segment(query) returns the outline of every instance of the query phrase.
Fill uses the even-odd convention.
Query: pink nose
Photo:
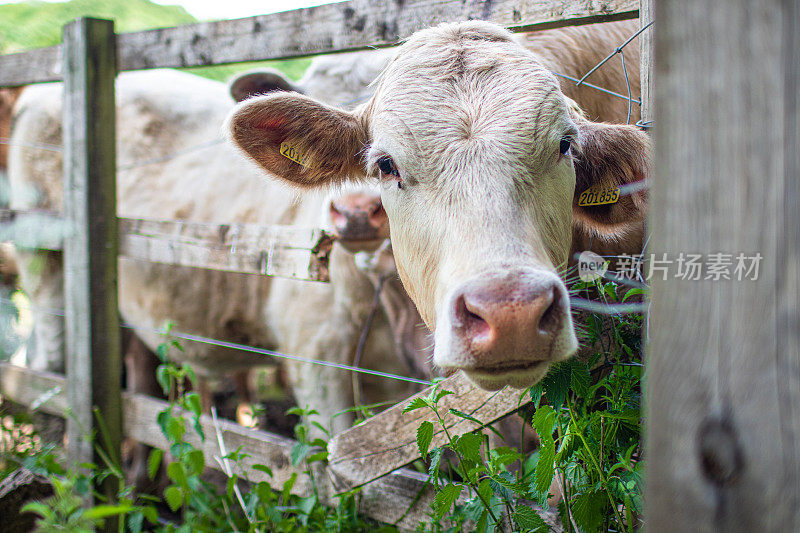
[[[336,231],[341,241],[359,241],[382,240],[389,237],[389,229],[388,216],[383,208],[380,196],[364,193],[358,193],[338,197],[331,202],[330,209],[330,216]]]
[[[568,297],[560,280],[554,275],[539,276],[534,279],[518,279],[517,275],[509,274],[504,276],[491,277],[475,280],[465,285],[454,300],[454,334],[473,356],[476,366],[489,368],[522,365],[560,358],[561,354],[553,351],[558,337],[564,328],[569,311]]]

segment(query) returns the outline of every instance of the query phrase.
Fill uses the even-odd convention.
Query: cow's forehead
[[[383,74],[369,110],[373,135],[401,137],[408,149],[426,157],[430,144],[453,146],[478,142],[504,144],[513,152],[524,148],[533,150],[551,137],[559,137],[569,124],[565,103],[557,80],[535,56],[513,41],[493,38],[483,39],[459,36],[458,32],[449,32],[444,36],[410,43],[402,48],[395,59]]]

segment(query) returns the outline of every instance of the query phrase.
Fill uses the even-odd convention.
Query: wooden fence
[[[70,454],[78,460],[93,460],[91,447],[80,437],[79,428],[93,427],[91,406],[100,408],[118,446],[122,433],[148,445],[165,448],[167,444],[155,422],[153,414],[165,406],[164,401],[119,391],[120,362],[116,287],[116,254],[148,260],[214,269],[325,280],[331,239],[322,232],[238,225],[239,235],[246,232],[251,249],[229,254],[231,228],[183,221],[145,221],[116,218],[115,163],[114,79],[118,71],[164,67],[184,67],[294,57],[394,45],[417,30],[442,22],[475,19],[489,20],[522,31],[637,17],[639,0],[580,2],[413,0],[401,3],[356,1],[251,18],[116,35],[110,22],[83,18],[65,27],[63,45],[0,57],[0,86],[65,80],[65,186],[64,215],[36,214],[60,221],[68,228],[64,235],[67,350],[67,377],[1,364],[0,394],[27,405],[47,391],[57,391],[41,409],[62,416],[68,404],[74,415],[68,424]],[[417,458],[416,429],[421,421],[432,416],[422,409],[402,416],[404,401],[360,425],[335,436],[329,444],[330,461],[320,474],[322,500],[332,502],[335,494],[362,485],[360,504],[363,514],[412,529],[427,513],[432,495],[425,487],[425,476],[401,468]],[[229,450],[241,446],[251,455],[246,464],[268,464],[275,474],[270,479],[256,470],[249,473],[252,480],[266,480],[279,488],[292,472],[290,453],[294,440],[221,421],[222,437]],[[479,392],[459,376],[453,376],[443,385],[454,392],[444,402],[487,425],[519,408],[519,391]],[[475,429],[477,424],[448,414],[444,422],[458,433]],[[198,444],[210,456],[219,454],[215,438]],[[301,476],[293,491],[305,495],[310,489],[310,480]],[[275,250],[283,260],[264,262],[264,253]],[[211,421],[203,416],[206,435],[215,434]],[[5,212],[4,220],[33,215]],[[434,437],[434,445],[442,443],[442,431]],[[61,242],[52,242],[49,248],[61,248]]]
[[[798,198],[797,175],[797,98],[799,9],[796,3],[771,0],[737,19],[733,4],[744,10],[744,0],[732,2],[720,11],[706,1],[680,0],[659,3],[660,37],[663,65],[660,75],[666,87],[659,94],[659,184],[653,196],[656,234],[654,251],[697,250],[729,244],[758,248],[757,238],[768,238],[773,263],[767,280],[746,290],[707,283],[673,294],[677,281],[658,282],[651,331],[654,339],[649,372],[648,527],[651,531],[700,530],[750,531],[759,530],[800,530],[800,365],[798,361]],[[154,447],[167,446],[152,417],[164,402],[119,391],[120,355],[111,332],[117,331],[116,253],[174,264],[322,280],[330,241],[324,234],[284,228],[240,227],[255,237],[247,261],[231,263],[225,228],[179,221],[152,222],[117,219],[115,209],[114,78],[119,71],[167,67],[186,67],[305,56],[394,45],[419,29],[445,21],[484,19],[521,31],[638,17],[640,0],[569,1],[547,0],[407,0],[403,2],[355,1],[250,18],[115,35],[109,22],[82,19],[67,26],[60,46],[0,57],[0,86],[59,80],[65,81],[65,183],[69,184],[63,219],[72,229],[65,238],[68,350],[67,377],[0,364],[0,394],[27,405],[46,391],[59,391],[42,409],[61,416],[68,404],[81,424],[91,428],[90,406],[99,405],[118,440],[122,433]],[[422,476],[402,468],[417,457],[415,428],[429,415],[422,409],[402,416],[404,402],[332,438],[329,465],[319,467],[323,501],[331,502],[335,493],[362,485],[361,512],[379,520],[413,528],[427,511],[431,495]],[[230,450],[242,446],[252,457],[247,461],[269,465],[276,475],[266,480],[279,487],[290,474],[292,440],[222,421],[223,439]],[[457,375],[443,385],[456,392],[445,403],[488,424],[518,409],[518,392],[478,392]],[[266,249],[301,240],[306,252],[271,271],[261,260]],[[649,39],[645,33],[642,69],[642,121],[652,120],[649,102],[652,66]],[[736,88],[722,84],[721,65],[692,59],[712,55],[758,72],[733,78]],[[709,219],[704,201],[715,197],[731,199],[731,209],[719,201],[713,231],[698,231]],[[741,132],[757,123],[766,126],[741,135],[731,147],[720,141],[719,123]],[[70,426],[70,449],[76,458],[91,459],[91,452]],[[743,163],[726,174],[694,162],[729,157],[729,164]],[[160,246],[164,235],[192,237],[209,245]],[[787,112],[767,111],[746,98],[750,93],[765,97]],[[787,504],[775,518],[753,519],[755,512],[768,516],[771,497]],[[747,335],[735,329],[760,323],[776,334],[770,342],[751,328]],[[472,422],[449,415],[444,421],[458,432],[475,428]],[[742,34],[761,48],[736,58]],[[685,311],[711,306],[713,324]],[[761,156],[757,168],[733,153],[740,147],[742,154]],[[767,169],[766,181],[755,183],[749,168]],[[779,437],[775,459],[767,458],[770,435]],[[219,454],[214,438],[198,444],[209,454]],[[707,25],[710,16],[724,15],[731,26]],[[731,233],[727,220],[735,219],[741,239],[723,239]],[[767,210],[780,216],[767,228],[759,225]],[[687,97],[676,115],[672,107],[676,93]],[[300,477],[294,491],[308,492],[310,480]],[[643,1],[642,18],[652,18],[652,1]],[[756,211],[739,195],[746,190],[758,204]],[[780,159],[782,166],[763,159],[767,149]],[[693,87],[700,79],[708,82],[707,93]],[[202,417],[207,435],[215,434],[208,418]],[[699,322],[715,329],[710,341]],[[711,121],[704,105],[720,111]],[[760,391],[751,402],[747,394],[754,385]],[[763,362],[743,357],[763,352]],[[699,393],[712,382],[714,394]],[[674,405],[685,418],[669,415]],[[754,315],[752,300],[764,303]],[[760,20],[757,27],[745,26],[750,19]],[[261,473],[253,470],[251,479],[262,480]],[[758,420],[761,405],[769,415]],[[761,435],[748,444],[745,435]],[[725,318],[735,308],[735,321]],[[755,372],[750,377],[737,364]]]

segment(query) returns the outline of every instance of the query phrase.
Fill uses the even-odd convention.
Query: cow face
[[[591,124],[582,119],[560,90],[557,81],[535,56],[514,42],[508,32],[491,24],[472,22],[446,25],[414,34],[381,77],[373,99],[353,113],[331,108],[303,96],[275,96],[250,100],[236,109],[230,119],[231,139],[269,172],[304,188],[339,182],[343,176],[377,176],[380,180],[382,201],[391,226],[392,245],[400,278],[435,337],[434,363],[445,371],[460,369],[482,389],[532,385],[544,375],[550,363],[569,357],[577,348],[566,289],[557,272],[567,261],[571,243],[577,181],[582,188],[640,179],[647,142],[634,127]],[[611,210],[593,208],[578,215],[583,224],[595,219],[609,231],[625,219],[623,201]],[[613,149],[606,152],[605,139],[614,139]],[[289,146],[296,158],[285,155]]]

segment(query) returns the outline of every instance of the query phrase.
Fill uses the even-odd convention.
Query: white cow
[[[163,70],[121,74],[117,80],[118,168],[118,214],[123,217],[186,220],[215,223],[291,224],[316,227],[329,218],[330,198],[323,194],[298,200],[294,192],[278,184],[264,181],[258,170],[229,145],[217,141],[223,120],[234,104],[225,85],[175,71]],[[375,292],[371,282],[356,267],[352,255],[336,245],[332,255],[330,285],[147,263],[120,258],[119,271],[120,312],[124,321],[144,327],[136,332],[151,350],[163,340],[151,330],[172,319],[177,330],[313,358],[350,364]],[[61,144],[61,84],[47,84],[27,88],[17,102],[9,163],[9,174],[14,194],[12,208],[61,210],[61,153],[26,147],[33,143]],[[63,321],[46,311],[63,308],[61,255],[55,252],[21,253],[23,284],[37,310],[36,351],[30,362],[35,368],[63,370]],[[316,407],[326,418],[352,406],[351,376],[347,372],[288,361],[288,375],[298,403]],[[253,354],[185,341],[184,351],[171,354],[178,360],[192,362],[200,376],[212,378],[271,361]],[[373,327],[362,365],[401,373],[403,365],[395,355],[393,337],[383,314],[379,314]],[[366,399],[398,399],[410,393],[408,385],[363,378]],[[339,431],[349,425],[352,415],[338,416],[333,427]],[[365,84],[357,80],[357,90],[341,98],[359,98]]]
[[[229,117],[231,139],[270,174],[307,189],[366,176],[380,177],[382,201],[390,221],[393,252],[401,279],[428,326],[435,332],[434,363],[446,371],[462,370],[481,388],[496,389],[505,385],[528,386],[542,378],[551,363],[571,356],[577,348],[567,291],[557,272],[567,263],[572,247],[591,239],[602,250],[640,240],[646,200],[642,194],[621,197],[616,203],[590,207],[577,206],[578,195],[591,187],[607,189],[642,179],[647,172],[649,149],[648,137],[633,126],[592,123],[565,94],[550,69],[569,70],[572,51],[545,44],[525,48],[508,32],[492,24],[474,21],[444,25],[417,33],[406,42],[380,78],[374,97],[351,113],[298,94],[269,95],[245,101]],[[303,166],[280,155],[279,146],[285,142],[293,144],[306,160]],[[585,44],[591,30],[577,29],[567,36]]]

